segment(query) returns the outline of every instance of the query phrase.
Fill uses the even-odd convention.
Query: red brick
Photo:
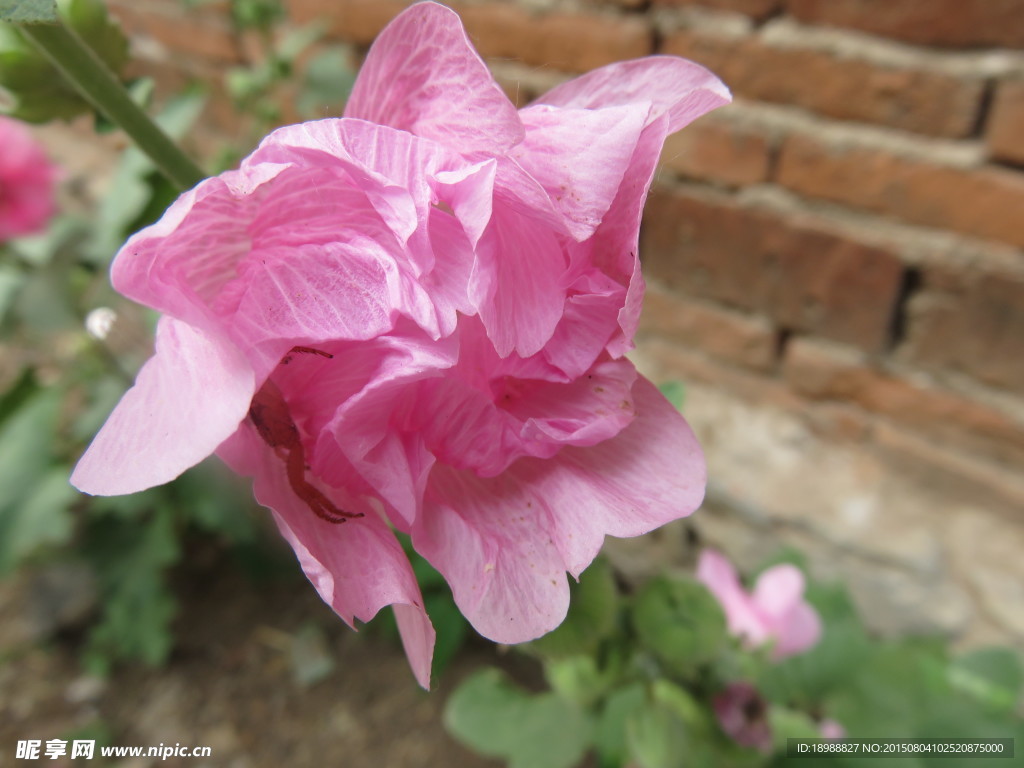
[[[1024,165],[1024,80],[1014,80],[1001,83],[996,90],[990,115],[988,121],[986,138],[990,154],[995,159]]]
[[[740,125],[712,114],[702,118],[667,139],[661,157],[661,164],[687,178],[715,182],[728,186],[745,186],[767,181],[773,148],[768,138],[753,127]]]
[[[763,314],[783,328],[804,331],[850,343],[871,352],[885,349],[904,272],[899,259],[891,252],[832,233],[817,220],[809,217],[784,219],[768,211],[741,207],[727,199],[700,199],[681,190],[654,189],[646,210],[641,256],[646,269],[670,288]]]
[[[807,339],[794,339],[787,346],[783,366],[783,375],[798,393],[816,399],[852,403],[916,430],[945,444],[983,453],[993,460],[1024,465],[1024,423],[1015,420],[1005,413],[957,394],[935,387],[913,382],[879,370],[866,362],[863,357],[854,351]]]
[[[596,14],[591,15],[562,13],[534,14],[519,6],[497,4],[457,6],[468,33],[481,55],[487,58],[507,59],[535,66],[551,67],[568,72],[585,72],[615,61],[642,57],[652,52],[653,44],[651,27],[641,18]]]
[[[896,217],[914,224],[956,231],[1024,247],[1024,228],[1021,217],[1024,206],[1024,173],[993,167],[967,169],[929,163],[921,159],[905,157],[871,147],[834,145],[809,136],[793,134],[783,142],[777,172],[778,183],[802,195],[819,198]]]
[[[954,138],[965,137],[973,131],[985,87],[979,78],[957,77],[927,69],[883,67],[864,60],[838,58],[827,52],[813,49],[775,46],[750,38],[732,38],[685,29],[668,36],[664,43],[662,52],[692,59],[710,68],[739,96],[797,106],[838,119],[862,121],[930,135]]]
[[[642,18],[556,13],[539,18],[536,31],[541,40],[539,56],[533,60],[523,58],[526,63],[542,66],[553,66],[558,69],[573,72],[585,72],[612,62],[646,56],[653,52],[653,33],[651,27]]]
[[[535,60],[540,57],[541,41],[533,15],[520,5],[496,3],[484,5],[456,5],[468,34],[480,54],[485,57],[515,60]]]
[[[193,54],[204,59],[221,63],[239,63],[243,58],[239,39],[235,34],[232,26],[222,9],[196,9],[186,13],[177,5],[167,8],[155,5],[139,6],[121,2],[110,4],[111,14],[119,21],[127,34],[131,36],[145,35],[162,43],[176,59]]]
[[[804,22],[845,27],[919,44],[959,47],[988,46],[1024,47],[1024,0],[788,0],[788,11]]]
[[[759,407],[775,407],[799,413],[808,407],[806,399],[797,395],[778,378],[735,366],[715,359],[701,352],[678,345],[656,336],[649,336],[638,340],[637,355],[646,375],[650,375],[655,381],[678,381],[683,383],[707,384],[732,393],[749,402],[757,403]]]
[[[783,0],[654,0],[655,6],[665,6],[672,7],[696,5],[720,10],[736,12],[761,20],[773,15],[781,10]]]
[[[681,345],[696,348],[718,359],[757,370],[768,370],[775,365],[776,331],[765,318],[741,313],[698,301],[681,297],[652,284],[645,297],[639,332],[643,335],[653,335]]]
[[[933,370],[958,370],[986,383],[1024,393],[1024,277],[932,266],[924,269],[921,288],[910,303],[905,341],[899,350],[901,358],[912,364]]]
[[[287,0],[288,16],[295,22],[301,24],[317,21],[326,22],[332,35],[341,39],[362,45],[369,45],[390,21],[413,2],[404,0]]]

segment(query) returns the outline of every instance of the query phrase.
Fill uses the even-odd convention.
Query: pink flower
[[[269,508],[320,595],[349,623],[394,604],[409,660],[421,684],[427,685],[434,636],[415,579],[392,530],[401,530],[448,581],[459,607],[482,635],[509,644],[533,639],[561,623],[568,603],[567,571],[576,576],[593,560],[605,535],[635,536],[693,511],[702,500],[705,470],[701,451],[681,416],[627,361],[643,289],[636,254],[642,206],[665,135],[729,99],[720,81],[695,64],[666,56],[612,65],[559,87],[517,113],[473,50],[454,12],[426,2],[409,8],[386,28],[368,55],[344,117],[277,129],[235,170],[207,180],[177,199],[160,221],[130,238],[113,263],[113,283],[120,292],[162,312],[155,352],[76,468],[72,482],[90,494],[123,494],[166,482],[214,451],[237,472],[253,477],[256,499]]]
[[[44,228],[54,213],[54,188],[57,177],[56,167],[51,164],[43,148],[23,123],[7,117],[0,116],[0,243],[15,237],[36,233]]]
[[[757,749],[765,754],[770,753],[773,741],[772,729],[768,717],[768,705],[753,686],[744,682],[736,682],[730,684],[713,698],[712,705],[718,722],[723,731],[738,744],[745,747]]]
[[[805,587],[803,573],[794,566],[787,564],[772,567],[761,574],[752,593],[748,594],[743,588],[735,570],[725,557],[716,551],[708,549],[702,552],[697,566],[697,577],[714,595],[722,606],[725,613],[729,630],[733,635],[745,638],[752,648],[772,641],[772,657],[777,660],[803,652],[817,643],[821,634],[821,623],[818,614],[803,598]]]
[[[825,719],[819,722],[819,729],[821,738],[828,739],[841,739],[846,738],[847,734],[845,729],[841,724],[834,720],[829,719]]]

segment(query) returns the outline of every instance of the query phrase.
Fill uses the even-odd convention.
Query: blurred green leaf
[[[55,0],[0,0],[0,20],[16,23],[52,23],[57,21],[57,10]]]
[[[166,583],[166,568],[178,558],[178,542],[170,509],[159,508],[133,526],[112,517],[91,521],[83,549],[97,571],[103,599],[103,611],[100,621],[90,633],[86,664],[94,673],[105,673],[112,661],[118,658],[136,658],[152,665],[163,663],[172,647],[170,624],[176,610],[176,602]]]
[[[681,768],[685,766],[698,764],[693,762],[692,745],[688,742],[684,725],[669,706],[657,701],[647,701],[631,713],[626,722],[626,736],[629,753],[640,768]]]
[[[435,629],[436,635],[431,675],[433,679],[439,679],[444,670],[463,646],[469,636],[469,624],[456,605],[445,583],[444,587],[424,593],[423,598],[425,608]]]
[[[298,100],[298,107],[301,115],[309,119],[315,119],[342,114],[355,82],[356,71],[351,64],[351,52],[347,48],[339,46],[331,46],[313,56],[306,66],[303,87]]]
[[[28,367],[24,367],[12,385],[0,395],[0,425],[16,412],[31,398],[41,391],[41,387],[37,380],[34,369]]]
[[[595,655],[576,655],[545,659],[544,670],[546,679],[551,688],[562,697],[583,707],[588,708],[596,704],[615,680],[616,675],[607,673],[601,669]]]
[[[670,670],[685,677],[691,675],[698,666],[709,662],[717,656],[726,643],[726,626],[724,613],[716,600],[702,584],[688,578],[663,576],[651,580],[637,595],[633,608],[632,620],[640,641]]]
[[[677,410],[682,410],[685,404],[686,388],[683,383],[676,381],[667,381],[658,386],[661,392]]]
[[[25,275],[20,269],[8,264],[0,264],[0,324],[1,326],[13,301],[25,281]]]
[[[450,697],[445,707],[444,722],[449,732],[463,744],[483,755],[507,760],[509,768],[570,768],[578,764],[590,743],[591,727],[582,712],[572,704],[551,693],[530,694],[510,684],[501,672],[486,668],[464,681]]]
[[[14,27],[0,23],[0,84],[13,100],[13,106],[6,111],[14,117],[31,122],[44,122],[56,119],[66,119],[92,111],[92,107],[37,48]],[[88,45],[116,76],[128,60],[128,42],[119,25],[108,16],[102,0],[22,0],[0,0],[0,8],[22,3],[26,9],[33,3],[45,14],[47,21],[54,22],[58,17]],[[18,20],[0,11],[0,19],[7,22]]]
[[[607,697],[600,712],[594,739],[599,761],[602,768],[619,768],[627,763],[629,756],[629,747],[627,742],[626,725],[632,715],[646,705],[647,697],[645,686],[639,682],[617,690]]]
[[[61,539],[68,531],[63,509],[54,509],[48,505],[68,501],[68,497],[61,498],[54,488],[51,472],[50,444],[60,402],[56,389],[37,393],[10,415],[0,426],[0,573],[7,573],[24,557],[31,553],[38,544]],[[48,525],[56,525],[53,533],[47,530]]]
[[[597,645],[615,629],[618,612],[618,594],[612,569],[604,558],[598,558],[581,574],[578,582],[570,584],[570,606],[566,619],[556,629],[531,643],[531,648],[546,656],[561,657],[596,651]]]
[[[1018,655],[1012,649],[993,647],[975,650],[954,660],[949,669],[950,682],[953,688],[971,696],[986,706],[1000,713],[1009,714],[1015,710],[1021,695],[1022,679],[1024,675]]]
[[[761,667],[757,686],[774,701],[794,704],[807,708],[815,706],[831,694],[851,684],[858,676],[860,667],[868,661],[872,652],[872,645],[844,588],[838,585],[823,586],[810,584],[806,595],[822,619],[823,635],[816,645],[803,653]]]

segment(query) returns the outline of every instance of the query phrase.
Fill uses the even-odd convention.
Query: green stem
[[[205,174],[145,113],[131,98],[115,76],[104,63],[74,31],[60,24],[52,25],[47,24],[31,25],[20,25],[21,32],[36,44],[66,78],[89,101],[110,120],[124,130],[167,178],[181,189],[190,188],[205,178]]]

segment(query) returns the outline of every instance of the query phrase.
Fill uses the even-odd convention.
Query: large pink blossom
[[[45,227],[55,211],[54,190],[58,170],[49,160],[41,144],[34,138],[26,125],[11,118],[0,116],[0,243],[18,236],[36,233]]]
[[[803,575],[799,569],[789,564],[778,565],[764,571],[758,579],[752,592],[748,593],[741,584],[737,572],[724,556],[715,550],[707,549],[701,553],[697,569],[697,577],[714,595],[722,606],[726,616],[728,629],[733,635],[741,637],[752,647],[772,643],[772,657],[777,660],[803,652],[817,643],[821,634],[820,618],[815,610],[804,598],[805,583]]]
[[[445,576],[462,611],[481,634],[505,644],[526,641],[557,627],[568,609],[567,571],[575,577],[593,560],[605,535],[636,536],[693,511],[702,499],[705,472],[701,451],[681,416],[627,361],[643,291],[636,253],[642,207],[665,136],[730,98],[717,78],[693,63],[665,56],[614,64],[561,86],[517,113],[472,48],[455,13],[428,2],[411,7],[388,26],[371,49],[343,117],[277,129],[235,170],[207,180],[179,198],[160,221],[132,237],[114,260],[113,281],[118,291],[161,312],[155,352],[78,465],[72,481],[89,494],[123,494],[167,482],[212,452],[253,480],[256,498],[271,510],[314,586],[346,621],[370,619],[382,606],[394,605],[414,674],[426,686],[434,637],[413,574],[392,530],[399,530]]]

